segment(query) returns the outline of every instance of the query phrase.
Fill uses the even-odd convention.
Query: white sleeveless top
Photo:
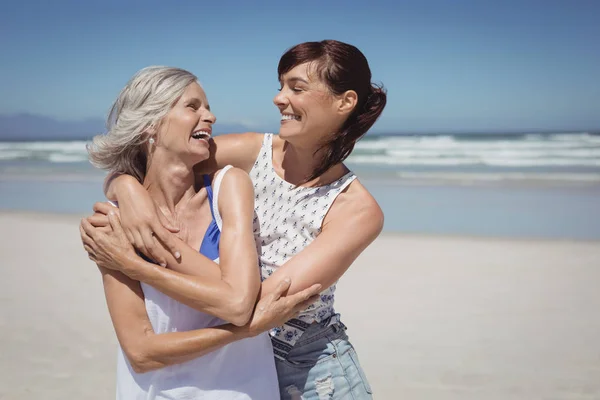
[[[271,400],[280,399],[272,347],[267,332],[257,336],[237,341],[193,360],[146,373],[138,374],[131,367],[121,348],[119,347],[117,369],[117,400],[178,399],[233,400]],[[218,318],[196,310],[180,303],[148,285],[141,283],[145,298],[146,310],[156,334],[199,329],[227,323]],[[220,232],[222,226],[217,202],[220,183],[228,167],[226,167],[213,181],[211,205],[215,221]],[[211,193],[211,188],[207,186],[207,190]]]
[[[315,239],[321,230],[323,219],[336,198],[357,176],[350,172],[330,184],[318,187],[297,187],[279,177],[273,168],[272,159],[273,134],[265,134],[261,150],[250,173],[254,185],[255,202],[254,234],[259,236],[258,251],[261,264],[261,274],[263,280],[269,277],[276,269],[302,250]],[[335,284],[321,292],[319,300],[302,312],[298,318],[289,321],[281,327],[274,329],[270,332],[275,356],[280,359],[284,359],[293,346],[312,322],[321,322],[329,318],[332,323],[338,321],[338,316],[333,309]]]

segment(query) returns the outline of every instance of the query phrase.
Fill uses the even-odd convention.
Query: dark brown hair
[[[313,62],[320,79],[325,83],[333,94],[339,95],[349,90],[357,92],[358,100],[354,109],[339,131],[334,134],[332,138],[323,144],[317,151],[324,149],[324,154],[319,164],[307,179],[309,181],[320,176],[333,166],[343,161],[350,155],[356,142],[369,130],[381,114],[386,104],[386,92],[383,86],[371,83],[371,72],[366,58],[360,50],[354,46],[335,40],[326,40],[318,42],[307,42],[296,45],[290,49],[281,57],[278,67],[279,79],[296,66],[309,62]]]

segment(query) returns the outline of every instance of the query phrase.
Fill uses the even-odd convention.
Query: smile
[[[197,139],[201,139],[208,140],[210,137],[210,132],[202,130],[195,132],[192,134],[192,138]]]
[[[285,121],[294,120],[300,121],[301,119],[301,117],[293,114],[282,114],[281,119],[281,121]]]

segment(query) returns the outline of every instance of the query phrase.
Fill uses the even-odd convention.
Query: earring
[[[151,145],[154,144],[155,141],[153,137],[150,137],[149,140],[149,142]]]

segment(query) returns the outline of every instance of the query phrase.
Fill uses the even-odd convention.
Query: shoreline
[[[491,241],[502,243],[518,242],[521,243],[542,242],[555,243],[575,243],[596,244],[600,246],[600,239],[559,238],[553,237],[517,236],[501,236],[473,235],[457,233],[458,234],[442,234],[418,232],[383,230],[377,238],[387,237],[393,239],[449,240],[462,241],[472,241],[476,242]],[[66,219],[79,223],[80,219],[92,215],[91,204],[89,213],[65,212],[54,212],[23,210],[0,209],[0,218],[4,216],[16,216],[36,220],[40,218],[46,218],[62,222]]]

